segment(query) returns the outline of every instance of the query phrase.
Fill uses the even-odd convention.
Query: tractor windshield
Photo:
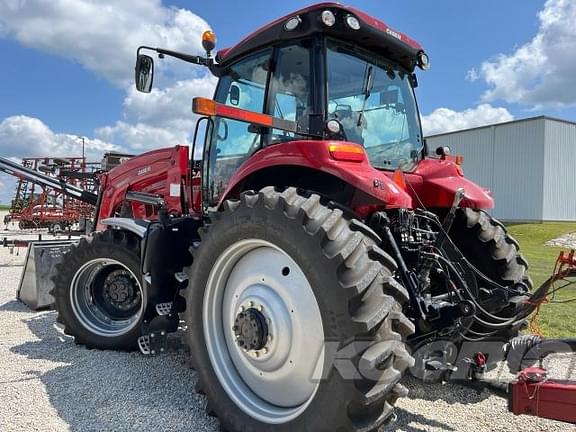
[[[403,72],[375,56],[361,53],[333,42],[329,42],[327,53],[328,95],[328,118],[338,120],[342,124],[346,140],[364,145],[371,163],[375,168],[411,170],[420,158],[423,145],[417,108],[408,73]]]

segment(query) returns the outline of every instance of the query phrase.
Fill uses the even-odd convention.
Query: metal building
[[[576,123],[563,120],[542,116],[431,136],[427,138],[428,147],[432,153],[438,146],[449,146],[454,154],[462,154],[464,158],[463,168],[467,177],[492,191],[496,203],[492,214],[499,219],[510,221],[576,221]]]

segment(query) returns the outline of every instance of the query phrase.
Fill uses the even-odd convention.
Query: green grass
[[[552,273],[556,259],[562,248],[544,246],[545,242],[567,233],[576,232],[576,223],[544,223],[542,224],[512,224],[508,226],[509,233],[519,241],[521,248],[521,252],[528,261],[530,265],[529,273],[533,280],[535,287],[539,287]],[[576,337],[576,302],[565,304],[544,304],[541,309],[540,327],[546,337]],[[557,294],[556,300],[564,300],[576,298],[576,285]]]
[[[4,205],[0,204],[0,211],[5,210],[9,210],[10,208],[10,206],[8,205]]]

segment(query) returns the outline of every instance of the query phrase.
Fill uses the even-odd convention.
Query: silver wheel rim
[[[324,361],[324,335],[320,310],[311,286],[298,264],[285,251],[270,243],[256,238],[236,242],[220,255],[211,270],[206,287],[203,304],[203,329],[207,348],[211,363],[220,383],[228,395],[243,412],[260,421],[271,424],[282,424],[292,420],[304,412],[313,399],[318,388]],[[258,310],[266,319],[268,326],[267,346],[259,350],[245,350],[237,343],[234,327],[235,320],[240,312],[251,308]]]
[[[126,266],[118,261],[107,258],[99,258],[87,261],[76,273],[72,281],[70,293],[70,299],[73,312],[81,325],[91,332],[100,336],[109,337],[118,337],[130,332],[139,322],[144,310],[145,300],[141,283],[134,273]],[[97,290],[103,289],[101,281],[98,281],[98,276],[102,271],[120,273],[133,283],[134,296],[133,303],[130,308],[136,312],[131,315],[121,318],[110,314],[96,299]]]

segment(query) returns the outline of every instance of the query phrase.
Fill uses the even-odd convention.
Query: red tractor
[[[150,93],[155,61],[141,51],[150,50],[206,68],[219,79],[213,100],[196,97],[192,106],[205,128],[204,137],[194,136],[202,148],[180,146],[154,151],[133,158],[101,177],[96,232],[82,239],[57,268],[54,294],[60,321],[77,342],[92,348],[126,350],[139,346],[145,354],[165,351],[166,335],[185,321],[192,363],[198,374],[197,390],[206,394],[209,413],[219,416],[224,431],[374,431],[392,418],[393,404],[407,392],[399,382],[405,370],[414,364],[411,352],[433,341],[446,340],[458,345],[466,341],[507,340],[517,334],[529,312],[524,303],[532,286],[517,242],[485,211],[494,205],[489,191],[466,179],[456,159],[440,148],[437,157],[429,158],[414,94],[417,83],[415,68],[428,69],[429,58],[417,42],[360,11],[332,2],[304,8],[264,26],[235,46],[210,55],[216,43],[213,32],[203,34],[204,57],[149,47],[139,47],[135,73],[137,89]],[[444,352],[426,352],[426,364],[441,371]]]

